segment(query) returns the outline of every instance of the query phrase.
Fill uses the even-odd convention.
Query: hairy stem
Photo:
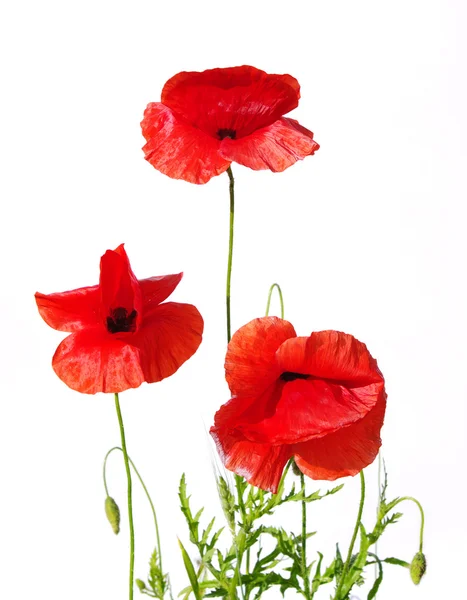
[[[425,522],[424,511],[419,501],[414,498],[410,496],[400,497],[394,504],[392,508],[393,508],[398,504],[404,501],[411,501],[415,503],[418,507],[420,511],[421,517],[420,537],[419,548],[419,552],[423,552],[423,546],[424,526]]]
[[[233,249],[234,227],[234,179],[231,168],[230,166],[227,171],[229,178],[230,211],[229,232],[229,243],[228,260],[227,271],[226,294],[227,331],[227,342],[230,342],[231,336],[231,279],[232,267]]]
[[[156,534],[156,540],[159,558],[159,566],[162,574],[162,556],[160,539],[158,523],[157,517],[154,505],[152,499],[146,486],[140,474],[131,458],[128,455],[128,459],[130,464],[137,476],[141,484],[149,502],[152,511]],[[122,448],[117,446],[110,449],[107,453],[104,460],[103,471],[103,476],[105,489],[107,496],[109,495],[107,483],[106,478],[106,466],[108,458],[113,451],[118,450],[123,452]]]
[[[360,527],[364,504],[365,496],[365,479],[363,469],[360,473],[361,491],[361,495],[357,518],[354,530],[350,544],[346,560],[340,579],[339,585],[336,592],[335,600],[340,600],[340,594],[343,586],[350,567],[350,563],[354,546],[358,532]]]
[[[306,539],[307,531],[307,526],[306,503],[304,499],[306,492],[305,483],[305,479],[302,472],[300,475],[301,489],[303,497],[301,504],[302,512],[302,551],[301,555],[302,561],[302,576],[304,583],[304,595],[307,600],[311,599],[310,590],[309,577],[307,571],[307,560],[306,553],[307,537]]]
[[[115,393],[115,404],[119,423],[121,438],[122,449],[127,477],[128,503],[128,511],[130,535],[130,555],[129,578],[129,600],[133,600],[134,565],[135,551],[134,531],[132,505],[132,481],[128,455],[126,447],[124,428],[120,406],[118,393]]]
[[[271,299],[274,288],[277,288],[279,296],[280,301],[281,315],[281,319],[284,319],[284,304],[282,292],[280,285],[276,283],[275,283],[273,284],[272,284],[269,290],[267,303],[265,315],[268,316],[269,314]]]

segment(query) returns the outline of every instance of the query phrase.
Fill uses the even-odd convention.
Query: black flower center
[[[217,137],[221,140],[228,138],[233,139],[237,138],[236,137],[236,131],[232,129],[224,128],[220,128],[217,132]]]
[[[134,309],[129,315],[126,308],[122,307],[119,307],[111,310],[111,315],[106,318],[107,330],[112,334],[120,332],[131,332],[135,330],[137,313]]]
[[[281,380],[286,382],[293,381],[297,379],[307,379],[311,376],[310,375],[293,372],[285,372],[281,374],[280,378]]]

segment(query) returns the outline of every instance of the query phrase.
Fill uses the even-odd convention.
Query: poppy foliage
[[[225,466],[258,487],[276,492],[285,465],[292,456],[301,472],[313,479],[330,480],[358,473],[375,459],[381,444],[380,433],[384,418],[386,399],[383,376],[364,344],[347,334],[335,331],[314,332],[308,337],[298,337],[291,323],[276,317],[266,317],[253,320],[235,333],[228,347],[225,364],[226,378],[233,397],[216,412],[214,425],[210,430]]]
[[[202,184],[227,170],[233,161],[255,170],[269,169],[275,172],[281,172],[300,159],[313,154],[320,147],[313,139],[313,133],[300,125],[297,121],[283,116],[297,107],[300,96],[300,87],[297,80],[289,75],[268,74],[251,66],[210,69],[202,72],[182,72],[169,79],[163,88],[160,102],[150,103],[146,108],[141,126],[147,143],[144,147],[145,157],[156,169],[173,178],[185,180],[192,183]]]
[[[182,364],[194,354],[201,342],[203,329],[203,318],[193,305],[170,302],[162,303],[174,290],[182,278],[182,273],[137,280],[132,270],[123,244],[113,251],[109,250],[101,257],[99,285],[48,295],[36,293],[35,297],[40,314],[47,324],[57,330],[72,333],[59,344],[53,358],[52,365],[57,375],[71,388],[83,393],[94,394],[98,392],[118,393],[130,388],[135,388],[144,382],[157,382],[175,373]]]

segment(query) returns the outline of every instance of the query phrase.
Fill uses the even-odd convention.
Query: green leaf
[[[205,597],[219,597],[226,596],[228,595],[228,591],[222,588],[218,588],[214,590],[205,595]]]
[[[165,594],[169,587],[168,578],[167,574],[164,575],[160,569],[160,564],[157,549],[155,549],[152,554],[149,563],[149,568],[148,583],[154,593],[154,597],[158,598],[159,600],[163,600]],[[147,594],[147,591],[143,592]]]
[[[406,568],[410,568],[410,563],[407,562],[397,558],[391,557],[389,557],[381,561],[390,564],[401,566]]]
[[[215,521],[215,517],[213,517],[213,518],[208,525],[208,527],[203,532],[203,534],[201,540],[201,544],[203,545],[207,544],[208,538],[213,526]]]
[[[378,576],[375,581],[369,593],[368,592],[367,600],[373,600],[373,598],[375,598],[383,579],[383,568],[381,560],[374,554],[373,553],[369,553],[369,555],[374,557],[378,564],[379,572]]]
[[[196,600],[201,600],[202,598],[200,591],[199,586],[198,580],[192,562],[181,541],[179,539],[178,541],[182,554],[183,561],[191,584],[192,590]]]
[[[207,546],[209,550],[212,548],[214,548],[217,541],[219,537],[224,529],[224,527],[222,527],[215,533],[211,539],[211,540]]]

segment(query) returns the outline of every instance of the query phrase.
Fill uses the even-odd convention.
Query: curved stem
[[[146,495],[152,510],[155,527],[156,535],[156,539],[159,557],[159,566],[162,573],[162,556],[160,539],[158,523],[155,508],[152,500],[148,490],[140,474],[131,458],[128,456],[129,461],[141,484]],[[105,489],[107,496],[109,495],[108,490],[106,479],[106,466],[107,460],[109,456],[114,450],[118,450],[123,452],[122,448],[117,446],[110,449],[107,453],[104,460],[103,471],[103,476]]]
[[[345,581],[347,575],[349,570],[353,549],[360,526],[364,503],[365,497],[365,479],[363,469],[360,473],[361,491],[361,495],[357,518],[352,538],[350,544],[347,557],[341,576],[339,585],[336,592],[335,600],[340,600],[340,593]]]
[[[398,504],[404,501],[411,501],[415,503],[418,507],[420,511],[421,516],[420,539],[419,552],[423,552],[423,546],[424,526],[425,522],[424,511],[419,501],[414,498],[410,496],[400,497],[393,505],[392,508],[393,508]]]
[[[230,342],[231,336],[231,276],[232,268],[233,248],[234,226],[234,178],[230,165],[227,171],[229,178],[230,211],[229,232],[229,246],[227,272],[226,293],[227,332],[227,342]]]
[[[122,449],[127,477],[128,503],[128,511],[130,535],[130,556],[129,579],[129,600],[133,600],[134,563],[135,553],[134,531],[132,507],[132,484],[128,453],[127,453],[124,429],[123,421],[120,406],[118,393],[115,393],[115,403],[119,424],[121,437]]]
[[[274,288],[277,288],[279,296],[280,301],[281,313],[281,319],[284,319],[284,304],[282,292],[280,285],[276,283],[275,283],[273,284],[272,284],[269,290],[267,303],[265,315],[268,316],[269,314],[271,299]]]
[[[378,520],[380,510],[381,502],[381,484],[382,462],[381,450],[379,450],[378,455],[378,472],[377,476],[378,494],[378,499],[376,511],[376,517]],[[375,561],[375,580],[379,574],[379,564]],[[378,538],[375,543],[375,554],[378,555]]]
[[[302,551],[301,555],[302,561],[302,577],[304,582],[305,592],[304,597],[310,600],[310,590],[309,579],[307,571],[307,567],[306,548],[307,540],[306,536],[307,532],[306,513],[306,501],[302,498]],[[305,486],[305,479],[303,473],[300,473],[301,489],[303,497],[304,499],[306,491]]]

